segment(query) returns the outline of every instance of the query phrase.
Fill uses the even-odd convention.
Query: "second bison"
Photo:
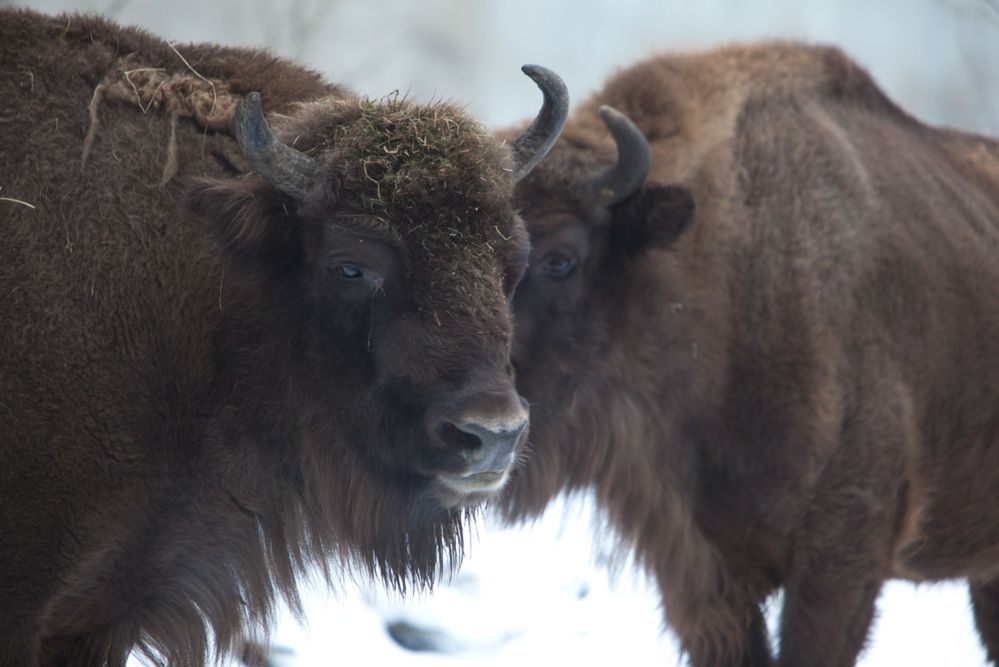
[[[559,145],[517,191],[533,241],[530,267],[515,296],[517,385],[533,407],[529,464],[514,477],[503,507],[512,519],[535,514],[559,491],[593,486],[612,523],[659,582],[666,618],[695,667],[771,665],[774,661],[761,605],[774,590],[784,592],[777,663],[786,667],[848,667],[864,645],[878,594],[885,579],[968,579],[978,628],[993,661],[999,657],[999,197],[999,145],[990,139],[925,126],[889,101],[865,72],[835,49],[769,44],[654,58],[622,72],[572,115]]]

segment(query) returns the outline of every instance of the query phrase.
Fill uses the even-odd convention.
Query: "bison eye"
[[[363,270],[354,264],[342,263],[343,264],[338,264],[334,267],[337,274],[341,277],[348,280],[358,280],[363,278],[364,274]]]
[[[559,252],[552,252],[546,256],[541,267],[543,273],[549,277],[555,279],[563,279],[569,276],[577,266],[577,259],[570,255]]]

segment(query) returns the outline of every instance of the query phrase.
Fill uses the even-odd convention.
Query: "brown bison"
[[[560,490],[592,487],[610,520],[659,583],[665,615],[694,666],[852,666],[864,644],[879,590],[886,579],[930,580],[967,578],[980,633],[992,660],[999,658],[999,206],[999,144],[986,138],[925,126],[891,103],[865,72],[835,49],[769,44],[654,58],[621,72],[571,116],[559,144],[517,191],[533,243],[529,269],[515,295],[517,386],[533,409],[530,459],[504,492],[503,510],[514,519],[536,514]],[[777,589],[784,593],[778,659],[773,659],[761,605]]]
[[[295,578],[309,564],[357,566],[400,588],[429,584],[461,554],[463,525],[473,506],[502,487],[524,436],[529,414],[512,383],[510,296],[526,265],[528,237],[512,205],[513,186],[550,148],[567,116],[566,90],[556,75],[540,67],[524,68],[543,90],[546,102],[533,125],[506,148],[452,104],[362,99],[266,52],[203,45],[175,47],[147,34],[94,18],[0,10],[0,551],[0,665],[123,664],[132,649],[172,665],[194,665],[238,645],[245,632],[268,620],[277,591],[296,601]]]

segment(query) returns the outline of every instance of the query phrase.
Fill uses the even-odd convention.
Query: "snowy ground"
[[[586,498],[556,504],[536,525],[507,530],[486,521],[459,575],[433,593],[404,601],[375,586],[348,584],[336,596],[314,589],[306,598],[307,628],[284,612],[272,638],[274,667],[317,667],[364,664],[422,667],[466,667],[545,664],[657,666],[683,666],[672,637],[661,629],[657,597],[650,582],[639,575],[626,563],[608,568],[607,540],[593,542],[593,514]],[[879,602],[880,616],[859,667],[979,667],[987,664],[975,634],[964,587],[957,584],[914,586],[896,581],[886,587]],[[413,651],[402,647],[389,634],[389,625],[412,640],[434,644],[436,651]],[[770,621],[774,621],[778,604],[774,603]]]
[[[649,586],[625,568],[611,579],[608,568],[594,561],[607,561],[608,554],[592,548],[592,514],[581,504],[559,505],[532,526],[510,530],[485,522],[464,566],[451,582],[437,589],[434,594],[404,601],[377,588],[349,587],[350,609],[329,603],[323,594],[309,600],[310,632],[306,633],[287,615],[272,640],[275,645],[292,644],[297,653],[278,666],[353,664],[355,659],[371,660],[370,664],[418,665],[423,667],[534,664],[676,664],[676,653],[671,639],[662,635],[656,597]],[[401,648],[386,632],[387,624],[403,623],[424,631],[447,653],[415,652]]]

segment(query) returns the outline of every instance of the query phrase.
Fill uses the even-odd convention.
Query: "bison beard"
[[[536,514],[561,490],[593,487],[610,520],[660,585],[665,616],[695,667],[849,667],[862,648],[883,580],[967,578],[978,627],[992,661],[999,661],[999,504],[994,500],[999,468],[999,145],[991,139],[927,127],[891,103],[864,72],[836,49],[767,44],[650,59],[620,73],[572,116],[557,147],[516,190],[534,244],[528,271],[515,296],[517,385],[532,404],[531,454],[505,491],[504,510],[512,520]],[[784,591],[778,659],[773,657],[760,605],[778,588]],[[599,105],[612,105],[632,119],[651,150],[624,127],[618,114]]]
[[[527,234],[512,208],[512,174],[526,174],[553,144],[566,115],[566,92],[556,76],[540,67],[524,68],[545,94],[538,120],[507,149],[453,105],[363,100],[267,53],[206,45],[174,47],[151,35],[94,18],[2,10],[0,14],[0,235],[0,636],[0,665],[123,664],[132,649],[169,664],[200,665],[211,651],[227,652],[268,621],[278,592],[297,606],[296,577],[313,565],[329,576],[342,567],[358,568],[400,589],[429,585],[459,559],[472,507],[499,489],[521,447],[528,411],[513,387],[509,356],[512,327],[507,301],[526,264]],[[276,139],[261,111],[261,101],[275,126]]]

